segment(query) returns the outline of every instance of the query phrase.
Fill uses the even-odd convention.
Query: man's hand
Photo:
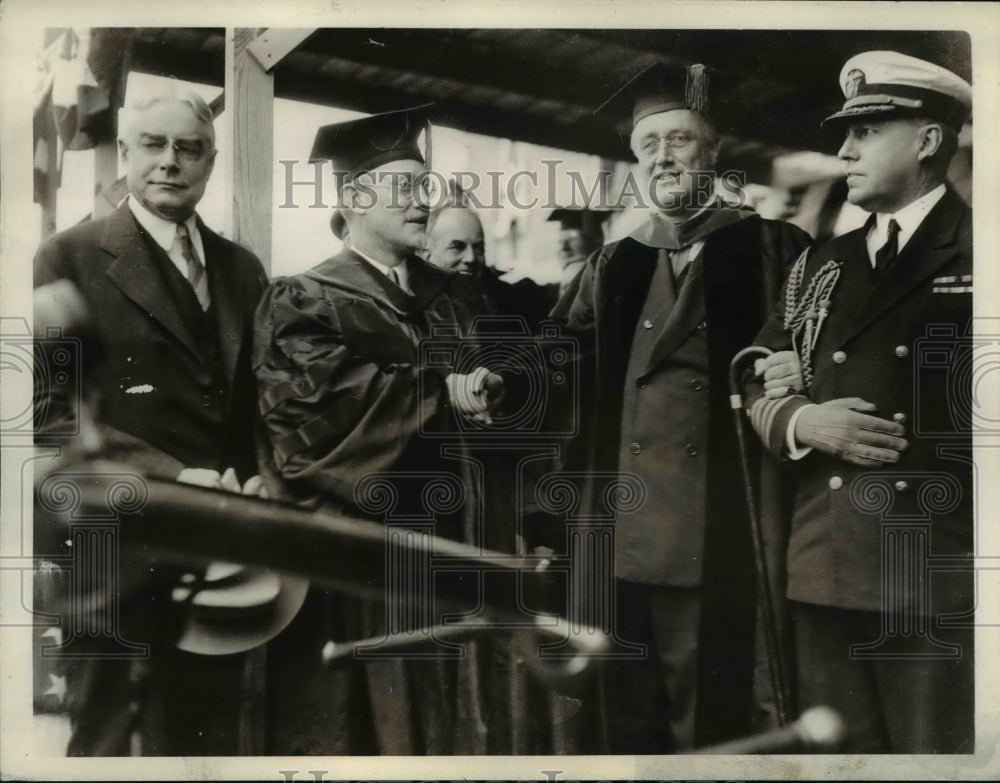
[[[254,496],[265,499],[269,498],[267,490],[261,475],[254,475],[245,482],[242,488],[242,494]]]
[[[756,376],[763,377],[764,382],[765,396],[772,399],[782,397],[790,394],[803,392],[805,388],[799,359],[796,353],[792,351],[780,351],[755,361],[754,366]]]
[[[497,374],[490,372],[485,381],[482,392],[485,396],[486,407],[488,412],[493,413],[498,410],[502,402],[504,395],[504,383],[502,378]]]
[[[489,413],[495,411],[503,398],[503,381],[499,376],[482,367],[478,367],[472,373],[466,374],[453,373],[447,376],[446,383],[452,405],[463,415],[489,423]]]
[[[196,468],[185,468],[181,470],[177,477],[178,482],[217,489],[222,489],[237,493],[242,492],[234,469],[230,467],[222,475],[216,470]]]
[[[905,430],[900,424],[870,415],[877,409],[874,405],[859,398],[844,398],[802,408],[795,426],[795,438],[798,443],[814,448],[850,463],[866,467],[878,467],[884,464],[896,463],[908,444],[903,437]]]

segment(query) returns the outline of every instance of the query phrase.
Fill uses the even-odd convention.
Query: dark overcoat
[[[751,543],[727,380],[730,362],[738,351],[749,345],[778,299],[785,272],[810,242],[806,233],[784,222],[765,220],[749,210],[740,210],[707,236],[679,291],[670,288],[658,293],[659,308],[647,309],[659,251],[629,236],[594,253],[552,314],[591,347],[592,364],[581,369],[584,418],[580,436],[568,448],[567,465],[586,471],[632,473],[646,489],[642,507],[615,516],[615,577],[652,585],[701,588],[703,606],[700,714],[709,715],[737,714],[732,704],[745,705],[749,713],[755,590]],[[606,498],[584,486],[584,513],[607,516]],[[779,505],[784,487],[775,478],[764,493]],[[712,701],[725,692],[730,704]]]

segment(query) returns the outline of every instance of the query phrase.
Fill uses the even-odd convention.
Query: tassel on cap
[[[709,103],[709,92],[708,75],[704,65],[700,64],[694,64],[688,67],[685,89],[685,101],[689,109],[704,115],[708,113]]]

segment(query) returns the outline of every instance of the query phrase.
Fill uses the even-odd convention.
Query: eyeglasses
[[[151,156],[155,156],[160,154],[169,147],[173,150],[178,159],[190,162],[198,161],[205,155],[207,150],[204,141],[197,139],[177,139],[161,136],[145,135],[140,138],[138,145],[143,152]]]
[[[434,201],[437,197],[440,191],[438,184],[433,177],[425,175],[419,175],[412,178],[403,178],[399,176],[390,176],[391,182],[387,183],[373,183],[366,180],[361,182],[355,181],[360,189],[367,188],[378,190],[387,190],[399,195],[405,200],[413,200],[416,195],[424,205]]]
[[[696,134],[686,131],[674,131],[667,133],[662,133],[645,136],[642,140],[640,145],[642,150],[650,154],[654,153],[659,149],[661,141],[665,140],[671,149],[680,149],[685,147],[692,143],[696,138]]]

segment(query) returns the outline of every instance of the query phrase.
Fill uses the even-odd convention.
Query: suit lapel
[[[859,330],[892,307],[946,263],[956,254],[955,235],[964,205],[958,197],[949,190],[922,222],[887,272],[873,288],[872,295],[866,303],[861,315]]]
[[[856,317],[852,319],[853,328],[844,336],[845,341],[866,329],[871,323],[895,307],[897,303],[954,257],[956,253],[955,234],[965,206],[958,196],[949,190],[935,206],[919,226],[886,273],[870,288],[870,292]],[[862,236],[862,257],[867,263],[867,250]],[[837,301],[844,299],[842,294]]]
[[[164,286],[160,283],[160,274],[127,204],[123,204],[110,218],[103,237],[101,247],[116,258],[105,272],[115,285],[130,299],[148,313],[179,341],[196,355],[198,353],[191,334],[184,324],[180,313],[171,296],[165,294]]]
[[[220,349],[230,392],[244,336],[244,310],[243,301],[245,294],[242,275],[237,267],[237,261],[225,247],[220,238],[203,224],[199,218],[198,224],[206,257],[204,261],[210,284],[210,289],[215,312]]]
[[[841,238],[844,249],[830,256],[830,260],[842,262],[840,277],[833,293],[833,303],[829,311],[828,320],[824,328],[834,344],[839,346],[856,331],[862,310],[871,294],[873,286],[872,268],[868,255],[866,240],[868,230],[867,226]],[[802,292],[809,281],[804,280]]]
[[[651,351],[645,371],[648,372],[670,355],[705,316],[705,301],[704,292],[706,244],[697,257],[692,260],[680,290],[672,307],[665,308],[659,313],[660,323],[654,323],[654,328],[662,326]]]

